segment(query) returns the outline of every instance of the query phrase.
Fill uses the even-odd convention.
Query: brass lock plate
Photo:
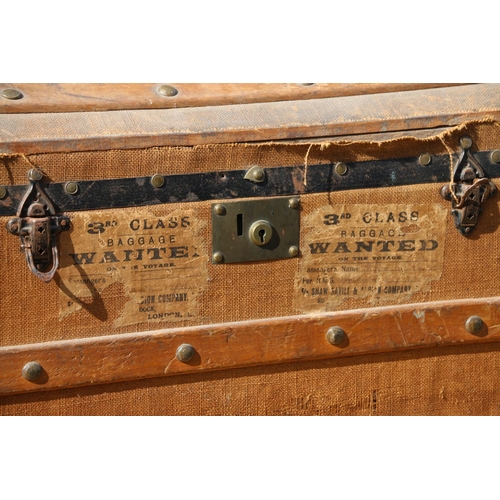
[[[216,264],[233,263],[293,258],[299,256],[300,201],[298,197],[282,197],[243,201],[218,203],[212,205],[212,262]]]

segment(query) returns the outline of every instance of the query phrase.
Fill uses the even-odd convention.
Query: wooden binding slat
[[[5,89],[15,89],[23,94],[23,98],[11,100],[0,97],[0,113],[27,113],[72,112],[141,109],[158,109],[192,107],[308,99],[382,93],[453,86],[461,84],[411,83],[385,84],[381,83],[341,84],[318,83],[314,84],[254,84],[178,83],[168,84],[179,92],[170,98],[157,93],[162,84],[78,84],[66,83],[58,84],[44,83],[40,84],[0,83],[0,92]]]
[[[500,84],[480,84],[474,85],[360,96],[206,107],[197,108],[69,113],[0,114],[0,153],[42,153],[46,152],[144,148],[158,146],[189,146],[205,144],[272,140],[374,133],[384,131],[434,128],[459,124],[469,120],[489,117],[500,118]]]
[[[0,348],[0,364],[1,368],[0,395],[71,387],[210,370],[324,358],[341,357],[414,348],[500,341],[500,297],[483,299],[459,300],[375,308],[317,315],[279,318],[128,334]],[[32,361],[40,363],[44,371],[38,382],[29,382],[22,377],[23,365]],[[330,345],[325,335],[332,325],[342,327],[349,339],[340,346]],[[196,356],[188,364],[178,361],[175,355],[177,348],[184,343],[191,344],[196,350]],[[469,333],[464,326],[469,316],[479,316],[485,324],[476,334]]]

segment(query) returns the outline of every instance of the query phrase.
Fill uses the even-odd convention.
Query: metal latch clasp
[[[10,233],[21,236],[21,251],[24,251],[29,269],[39,278],[45,282],[51,281],[59,265],[59,256],[57,246],[57,233],[70,229],[70,222],[68,217],[61,215],[55,215],[55,209],[51,201],[37,182],[43,177],[37,170],[31,169],[28,174],[30,185],[17,211],[17,217],[10,219],[7,224],[7,229]]]
[[[462,151],[454,168],[452,182],[441,189],[441,194],[443,198],[452,202],[452,208],[451,212],[454,219],[455,227],[463,234],[469,234],[477,225],[479,216],[482,211],[482,205],[489,198],[495,194],[496,190],[495,184],[487,178],[483,169],[479,163],[474,157],[470,151],[472,144],[472,140],[468,137],[462,137],[460,141]]]

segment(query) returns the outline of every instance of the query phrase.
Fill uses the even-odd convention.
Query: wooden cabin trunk
[[[488,415],[500,413],[500,287],[496,278],[499,270],[500,84],[360,85],[307,84],[231,85],[56,85],[0,84],[0,216],[3,235],[0,251],[2,333],[0,337],[0,415]]]

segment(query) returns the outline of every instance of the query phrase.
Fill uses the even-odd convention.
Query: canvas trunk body
[[[498,275],[500,146],[500,86],[495,84],[465,85],[179,85],[95,86],[3,84],[0,111],[0,212],[3,230],[1,260],[0,414],[5,415],[126,415],[409,415],[496,414],[500,413],[500,319]]]

